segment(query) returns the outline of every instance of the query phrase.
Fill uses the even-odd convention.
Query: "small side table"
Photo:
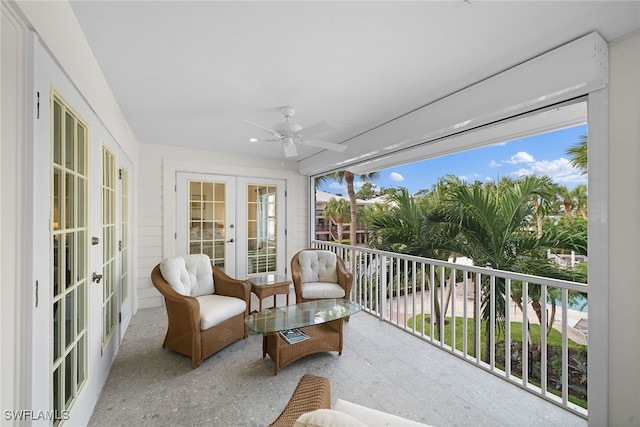
[[[278,294],[282,294],[286,295],[286,302],[289,306],[289,296],[291,280],[287,280],[284,276],[273,274],[265,274],[267,275],[254,276],[247,279],[251,284],[251,291],[259,298],[259,312],[262,312],[262,300],[269,296],[274,296],[274,308],[276,305],[276,297]]]

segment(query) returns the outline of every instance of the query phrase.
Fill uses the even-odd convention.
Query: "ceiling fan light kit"
[[[272,129],[263,126],[246,120],[244,122],[268,132],[276,138],[268,141],[277,141],[281,142],[284,155],[286,158],[297,156],[297,151],[295,143],[298,143],[312,147],[342,152],[348,147],[344,145],[323,141],[305,140],[305,137],[334,129],[328,122],[319,122],[306,127],[300,125],[291,121],[292,118],[295,114],[295,108],[288,106],[279,108],[285,118],[285,122],[276,123]]]

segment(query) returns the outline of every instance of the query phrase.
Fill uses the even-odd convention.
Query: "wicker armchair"
[[[330,409],[331,403],[330,381],[326,378],[310,374],[304,374],[299,381],[286,406],[278,417],[269,427],[291,427],[302,414],[320,409]]]
[[[194,254],[167,259],[155,267],[150,275],[154,285],[164,297],[168,320],[168,329],[162,346],[191,357],[194,369],[198,367],[203,360],[237,340],[246,338],[249,334],[244,320],[249,313],[250,301],[250,284],[244,281],[233,279],[211,264],[209,256],[201,254]]]
[[[291,261],[291,271],[296,297],[296,303],[331,298],[342,298],[349,299],[353,282],[353,275],[346,268],[342,259],[331,251],[318,249],[305,249],[294,255]]]

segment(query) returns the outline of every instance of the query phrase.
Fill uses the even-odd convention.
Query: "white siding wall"
[[[3,343],[0,355],[0,409],[16,409],[25,407],[24,393],[25,389],[24,379],[26,371],[25,351],[27,299],[25,290],[33,288],[25,283],[26,276],[25,244],[26,240],[25,201],[25,168],[26,148],[23,123],[24,119],[26,83],[25,58],[26,32],[21,23],[3,1],[0,6],[1,13],[0,86],[1,97],[0,118],[1,141],[0,150],[0,224],[0,270],[2,274],[0,281],[0,333]]]
[[[611,78],[609,116],[610,129],[609,168],[609,323],[609,426],[640,426],[640,334],[639,321],[640,286],[640,166],[640,32],[635,35],[611,46],[610,51]]]
[[[162,299],[151,283],[150,274],[154,266],[164,258],[175,254],[175,241],[173,237],[173,226],[176,212],[174,187],[175,181],[175,171],[205,173],[234,176],[247,176],[286,180],[287,192],[287,261],[296,251],[308,245],[308,178],[297,174],[295,161],[288,161],[272,160],[208,151],[194,150],[151,144],[140,144],[137,171],[138,195],[136,203],[137,219],[138,254],[137,267],[138,307],[143,308],[162,305]]]

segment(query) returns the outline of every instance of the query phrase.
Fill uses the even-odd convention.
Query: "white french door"
[[[46,295],[51,316],[49,324],[51,349],[44,354],[50,354],[50,403],[55,415],[51,421],[56,425],[63,421],[85,386],[89,372],[88,353],[90,336],[88,310],[91,281],[89,271],[89,219],[88,214],[89,188],[89,161],[88,128],[79,116],[57,94],[52,93],[52,121],[51,206],[52,218],[50,222],[51,248],[50,292]]]
[[[131,216],[132,192],[132,184],[131,175],[132,165],[130,160],[121,154],[119,159],[120,167],[118,172],[119,176],[119,193],[120,197],[119,212],[119,238],[118,243],[119,259],[120,263],[118,287],[119,301],[118,300],[119,308],[120,338],[121,339],[131,319],[133,310],[133,298],[134,300],[132,279],[133,275],[131,271],[133,263],[133,255],[131,247],[131,232],[132,220]]]
[[[224,176],[182,173],[177,173],[177,211],[176,215],[177,223],[177,250],[179,254],[203,253],[209,256],[213,264],[217,266],[230,275],[235,276],[236,236],[235,211],[235,179]]]
[[[256,178],[238,177],[237,229],[238,251],[236,272],[242,277],[247,277],[265,274],[279,274],[284,275],[286,271],[285,256],[285,185],[283,180]]]
[[[233,277],[242,278],[260,274],[273,273],[285,274],[285,180],[276,180],[178,172],[177,177],[176,213],[177,227],[177,254],[202,253],[208,254],[215,264]]]
[[[101,296],[100,314],[101,320],[101,353],[115,354],[115,347],[119,341],[118,317],[119,303],[118,293],[119,289],[119,265],[120,261],[117,244],[119,227],[118,214],[118,177],[117,158],[115,152],[104,143],[101,148],[101,180],[100,203],[92,206],[101,206],[99,223],[101,228],[96,246],[98,247],[96,252],[102,252],[99,261],[99,272],[91,273],[96,275],[94,281]]]
[[[40,110],[41,120],[34,123],[35,154],[31,160],[34,174],[32,248],[35,303],[31,319],[29,359],[32,380],[27,387],[27,398],[33,408],[48,408],[46,415],[33,421],[34,425],[71,425],[86,424],[118,348],[122,332],[119,326],[121,317],[130,318],[132,303],[129,269],[130,251],[129,213],[131,184],[127,177],[131,165],[115,143],[108,140],[108,133],[93,130],[85,119],[89,112],[67,87],[73,102],[65,98],[46,81],[47,93],[39,92],[44,105]],[[122,175],[128,179],[123,184]]]

